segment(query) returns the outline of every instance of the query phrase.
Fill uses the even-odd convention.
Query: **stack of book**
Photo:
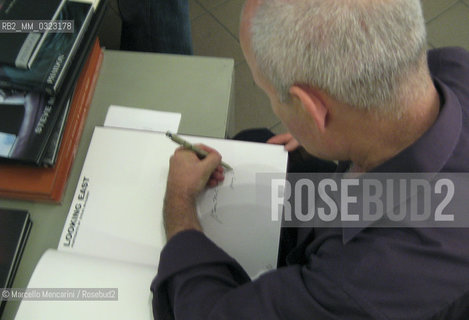
[[[106,7],[106,0],[6,0],[0,2],[0,69],[0,197],[37,201],[60,202],[80,138],[99,72],[103,54],[96,35]]]

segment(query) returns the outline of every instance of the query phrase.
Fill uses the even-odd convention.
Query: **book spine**
[[[64,132],[64,139],[68,139],[70,140],[66,150],[64,150],[68,156],[64,169],[59,172],[56,180],[50,200],[54,202],[60,202],[62,198],[68,178],[72,164],[76,155],[84,127],[96,86],[103,58],[103,52],[99,43],[99,39],[96,40],[87,62],[78,81],[72,101],[71,109],[76,108],[77,109],[76,120],[72,119],[68,120],[74,122],[70,129],[70,137],[67,136],[67,131]]]
[[[92,18],[94,14],[94,10],[92,7],[88,12],[88,13],[74,42],[74,43],[67,56],[63,55],[58,56],[56,63],[57,67],[53,67],[46,81],[44,89],[48,92],[56,93],[59,89],[61,85],[66,74],[70,64],[74,57],[79,47],[82,42],[84,35],[88,29]]]
[[[65,130],[65,126],[70,106],[71,99],[69,99],[62,110],[53,132],[50,137],[49,142],[42,161],[42,166],[49,167],[54,165],[56,160],[63,135],[63,131]]]

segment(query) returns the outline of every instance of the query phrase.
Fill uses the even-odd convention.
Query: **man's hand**
[[[194,152],[181,148],[177,149],[173,156],[171,157],[163,212],[166,235],[168,240],[177,233],[184,230],[191,229],[202,230],[197,217],[196,204],[195,204],[197,195],[207,186],[211,187],[215,186],[224,179],[223,169],[220,165],[221,157],[219,153],[212,149],[204,146],[198,146],[210,153],[204,159],[200,160]]]
[[[273,137],[268,140],[267,143],[284,145],[285,149],[289,152],[296,150],[300,145],[298,141],[289,133],[284,133],[286,134],[280,134]]]

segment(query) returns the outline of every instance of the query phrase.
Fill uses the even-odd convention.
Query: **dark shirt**
[[[152,285],[154,316],[158,319],[353,319],[469,319],[469,230],[461,228],[358,228],[314,229],[301,228],[301,243],[287,257],[288,265],[264,275],[252,282],[241,267],[202,233],[195,231],[180,232],[168,242],[161,254],[158,273]],[[440,114],[433,126],[411,146],[373,171],[380,172],[469,172],[469,53],[456,47],[429,51],[428,60],[433,79],[441,99]]]

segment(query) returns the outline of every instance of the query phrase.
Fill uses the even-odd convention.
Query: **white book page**
[[[181,118],[181,113],[168,112],[153,110],[111,105],[109,108],[105,119],[104,126],[141,130],[147,130],[151,131],[164,132],[168,131],[177,132],[178,130]]]
[[[96,127],[59,245],[59,249],[156,266],[158,262],[159,254],[166,242],[162,222],[162,210],[170,157],[178,146],[163,134],[148,132]],[[262,271],[276,266],[281,221],[272,222],[268,199],[256,199],[256,173],[285,173],[287,154],[281,146],[197,137],[184,137],[189,141],[205,144],[218,150],[223,155],[223,160],[234,168],[233,172],[227,172],[224,184],[203,193],[198,201],[198,211],[205,234],[238,261],[252,278]],[[270,188],[270,186],[257,186],[257,188]]]
[[[155,268],[141,266],[128,263],[122,263],[49,249],[44,253],[35,269],[28,285],[29,289],[67,288],[67,292],[75,296],[65,301],[36,301],[23,299],[16,316],[16,320],[44,319],[53,320],[66,319],[70,320],[93,319],[153,319],[152,312],[150,284],[156,272]],[[83,291],[73,290],[80,288],[117,288],[117,300],[91,301],[73,301],[83,296]]]

